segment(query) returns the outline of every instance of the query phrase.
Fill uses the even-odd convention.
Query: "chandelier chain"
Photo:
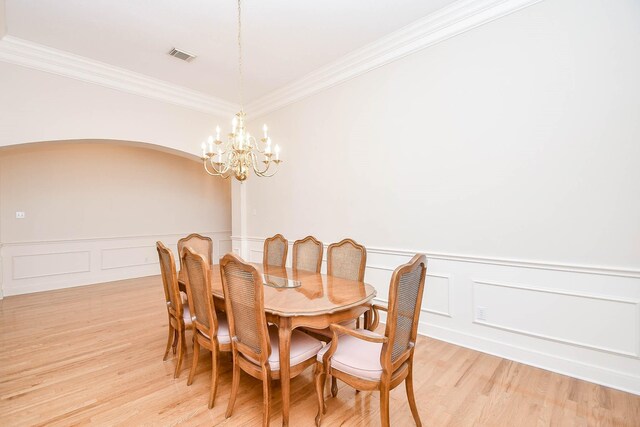
[[[238,57],[239,79],[239,92],[241,112],[243,109],[243,73],[242,50],[242,43],[241,34],[242,30],[241,17],[241,0],[238,0],[238,34],[237,38],[238,44]]]

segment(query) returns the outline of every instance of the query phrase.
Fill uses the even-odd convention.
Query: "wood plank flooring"
[[[180,378],[173,380],[174,359],[162,360],[167,335],[167,321],[160,276],[149,277],[6,298],[0,302],[0,426],[45,425],[59,426],[93,424],[100,425],[260,425],[262,414],[261,383],[243,374],[233,417],[224,419],[231,378],[229,356],[223,356],[218,394],[214,409],[208,410],[210,354],[203,350],[193,386],[186,385],[191,356],[190,333],[188,333],[189,349]],[[423,424],[427,426],[585,426],[589,425],[640,426],[640,397],[420,336],[417,346],[415,377],[416,397]],[[338,397],[327,399],[328,409],[323,425],[366,426],[379,424],[379,402],[377,393],[362,392],[358,394],[341,383]],[[291,425],[312,427],[316,410],[312,373],[310,369],[292,381]],[[391,393],[391,425],[414,425],[402,385]],[[271,425],[281,425],[280,388],[275,382]]]

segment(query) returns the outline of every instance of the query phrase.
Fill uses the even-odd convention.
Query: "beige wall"
[[[177,254],[176,241],[188,233],[197,232],[213,238],[215,257],[231,250],[231,210],[229,182],[207,176],[200,163],[192,159],[130,144],[92,140],[80,142],[50,142],[0,149],[0,296],[12,295],[159,274],[155,242],[160,239]],[[16,211],[26,212],[26,219],[15,219]]]
[[[207,176],[203,171],[200,163],[189,159],[144,148],[139,148],[113,143],[100,143],[93,140],[75,143],[45,143],[0,150],[0,224],[3,243],[80,239],[231,230],[229,182]],[[26,219],[15,219],[15,211],[26,211]]]

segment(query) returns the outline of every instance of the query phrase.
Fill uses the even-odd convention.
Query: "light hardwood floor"
[[[231,377],[229,356],[223,356],[220,381],[215,408],[208,410],[210,356],[203,350],[193,386],[186,385],[192,349],[188,332],[189,348],[181,378],[173,380],[174,360],[162,361],[167,333],[167,319],[160,276],[150,277],[6,298],[0,302],[0,426],[97,424],[108,425],[261,425],[262,399],[260,382],[243,374],[233,416],[225,421],[224,413],[229,396]],[[640,397],[481,353],[432,339],[419,337],[415,361],[415,384],[417,404],[423,423],[428,426],[507,426],[640,425]],[[362,392],[358,394],[341,383],[338,397],[327,399],[328,410],[322,425],[379,425],[379,402],[377,393]],[[312,426],[316,412],[316,402],[311,369],[292,380],[291,426]],[[391,423],[398,426],[414,425],[403,387],[399,387],[391,393]],[[280,425],[282,410],[277,382],[272,403],[271,425]]]

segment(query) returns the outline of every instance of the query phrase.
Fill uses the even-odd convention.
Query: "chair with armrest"
[[[418,324],[426,274],[427,261],[425,255],[416,254],[409,263],[400,266],[394,271],[390,284],[388,309],[378,305],[373,305],[374,320],[370,330],[354,330],[335,323],[330,326],[333,336],[331,343],[318,353],[315,378],[316,390],[318,401],[318,412],[315,425],[320,425],[326,409],[323,392],[326,375],[331,375],[359,390],[380,390],[381,426],[389,426],[389,392],[404,381],[411,411],[417,426],[421,424],[415,400],[412,381],[413,361]],[[379,324],[379,310],[387,311],[387,320],[384,336],[372,332]]]
[[[156,244],[165,296],[165,300],[169,322],[169,326],[168,339],[163,359],[166,360],[171,347],[175,355],[177,347],[178,357],[174,373],[174,378],[178,377],[180,373],[184,354],[186,352],[185,331],[193,329],[189,307],[184,305],[180,295],[174,257],[170,249],[165,246],[162,242],[158,241]]]
[[[268,325],[264,309],[264,294],[262,277],[255,267],[245,262],[234,254],[227,254],[220,260],[221,276],[232,343],[233,367],[231,394],[226,413],[226,418],[231,417],[237,394],[241,370],[263,382],[263,425],[268,427],[270,416],[271,380],[280,378],[279,347],[278,329],[273,325]],[[317,353],[322,347],[321,342],[295,329],[291,334],[290,353],[290,377],[295,377],[308,367],[314,365]]]
[[[286,263],[288,248],[288,241],[281,234],[277,234],[272,237],[265,239],[263,253],[263,264],[266,266],[286,267]]]

